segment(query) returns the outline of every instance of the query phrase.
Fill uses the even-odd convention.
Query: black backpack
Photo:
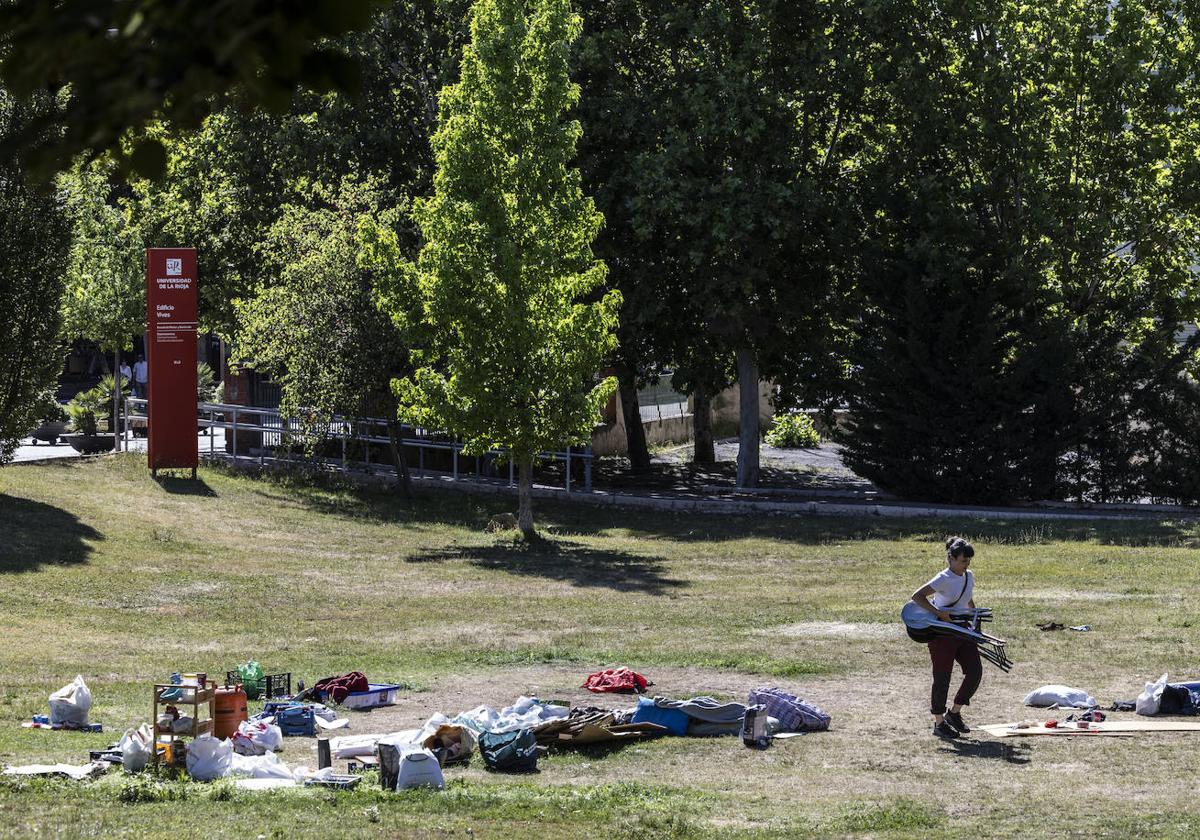
[[[479,749],[486,768],[491,771],[516,773],[536,771],[537,755],[537,746],[536,739],[532,731],[525,729],[501,733],[482,733],[479,739]]]

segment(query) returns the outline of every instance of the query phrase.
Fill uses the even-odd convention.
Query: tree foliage
[[[194,128],[230,93],[241,103],[286,112],[297,85],[320,91],[357,89],[359,67],[329,40],[369,25],[379,0],[303,3],[274,0],[216,4],[202,0],[163,2],[116,0],[13,0],[0,6],[0,45],[7,53],[0,65],[0,77],[13,92],[24,95],[66,87],[71,93],[60,121],[61,134],[53,144],[36,147],[33,159],[47,172],[63,168],[79,153],[111,151],[143,175],[159,178],[165,170],[166,157],[160,141],[148,136],[126,149],[121,143],[128,130],[137,133],[159,117],[186,128]],[[51,121],[49,114],[9,139],[23,146]]]
[[[874,70],[881,86],[880,149],[866,181],[875,185],[861,273],[864,302],[850,410],[856,425],[846,442],[848,463],[868,477],[905,496],[958,501],[991,502],[1063,494],[1106,500],[1139,496],[1156,424],[1151,407],[1164,400],[1192,400],[1179,386],[1195,354],[1172,340],[1180,322],[1197,317],[1195,179],[1195,41],[1188,16],[1154,0],[1109,5],[1105,0],[1062,0],[1047,5],[896,2],[889,56]]]
[[[19,439],[38,425],[43,408],[38,398],[53,384],[62,364],[58,309],[71,231],[60,194],[31,184],[18,161],[9,156],[0,156],[0,360],[0,465],[8,462]],[[45,100],[21,101],[0,88],[0,139],[22,132],[25,126],[52,105]]]
[[[391,378],[407,373],[408,340],[376,306],[369,273],[357,266],[359,217],[378,212],[378,200],[368,185],[347,180],[334,189],[312,184],[303,203],[283,206],[260,251],[272,281],[248,300],[235,302],[239,324],[237,354],[242,361],[281,385],[280,412],[298,422],[313,445],[321,441],[333,414],[363,417],[395,416],[396,404],[390,389]],[[398,462],[398,474],[405,480],[404,463]]]
[[[62,330],[67,339],[83,338],[94,341],[104,350],[123,350],[131,347],[131,338],[145,332],[145,285],[144,246],[137,230],[129,224],[121,188],[109,179],[110,168],[102,164],[80,164],[60,177],[71,222],[71,242],[62,301]]]
[[[520,468],[520,528],[532,536],[531,471],[534,458],[544,449],[586,440],[615,384],[611,379],[595,384],[594,377],[612,347],[620,294],[611,290],[598,301],[584,302],[604,281],[605,265],[593,257],[591,246],[602,222],[571,164],[581,127],[566,115],[580,94],[568,75],[569,44],[579,35],[580,22],[565,0],[478,0],[471,15],[471,39],[463,54],[460,82],[445,88],[440,99],[439,126],[433,141],[437,166],[432,197],[417,202],[413,213],[425,241],[417,262],[391,274],[391,301],[420,297],[423,340],[416,373],[395,384],[405,418],[421,426],[447,429],[462,438],[469,452],[506,447]]]

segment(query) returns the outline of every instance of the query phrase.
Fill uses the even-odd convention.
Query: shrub
[[[775,423],[766,437],[767,444],[780,448],[811,448],[816,446],[821,442],[821,438],[815,427],[811,418],[806,414],[797,413],[782,415],[776,418]]]

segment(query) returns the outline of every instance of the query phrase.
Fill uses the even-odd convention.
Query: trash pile
[[[29,765],[4,769],[7,775],[60,775],[83,781],[120,766],[129,773],[170,768],[202,782],[233,776],[237,787],[256,790],[307,785],[348,788],[360,782],[362,771],[378,768],[383,788],[397,790],[420,786],[444,787],[444,768],[467,763],[477,753],[487,771],[510,773],[536,772],[539,759],[550,751],[662,737],[740,736],[745,746],[765,750],[777,736],[829,729],[830,716],[818,707],[776,687],[761,687],[749,692],[746,703],[721,701],[705,695],[682,699],[640,696],[630,708],[610,709],[523,696],[499,711],[483,704],[450,717],[437,712],[417,728],[387,733],[319,737],[317,744],[317,768],[287,766],[278,755],[288,737],[313,736],[350,727],[350,720],[329,704],[345,709],[369,709],[395,703],[401,684],[371,683],[361,671],[320,679],[307,690],[301,681],[293,694],[290,673],[268,674],[254,661],[227,672],[226,683],[219,686],[203,673],[173,672],[169,681],[153,685],[154,720],[127,730],[116,744],[90,753],[87,765]],[[58,729],[103,731],[87,719],[94,697],[80,676],[49,697],[50,714],[43,725]],[[653,682],[623,667],[590,674],[584,685],[594,692],[641,693]],[[247,703],[251,694],[262,699],[262,709],[250,714]],[[333,760],[347,760],[349,773],[334,773]],[[26,726],[44,726],[36,720]]]

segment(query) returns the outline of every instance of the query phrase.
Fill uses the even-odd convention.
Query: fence
[[[370,472],[395,468],[371,459],[371,444],[390,445],[391,439],[387,432],[388,421],[377,418],[351,418],[335,415],[316,432],[308,430],[297,419],[283,417],[277,409],[218,403],[198,403],[198,429],[209,429],[209,458],[226,457],[233,461],[256,460],[264,466],[269,453],[284,449],[289,460],[292,452],[291,441],[301,441],[312,434],[322,441],[340,441],[341,458],[316,458],[321,464],[342,470],[361,469]],[[458,441],[439,439],[445,436],[434,431],[401,425],[402,434],[396,439],[399,446],[417,450],[416,474],[422,477],[427,471],[425,465],[426,452],[450,452],[452,480],[460,480],[465,474],[460,469],[460,459],[473,458],[475,462],[474,478],[482,481],[485,458],[492,461],[505,459],[507,450],[491,449],[479,456],[463,455],[464,445]],[[584,491],[591,491],[593,454],[589,445],[583,453],[571,450],[540,452],[538,461],[563,462],[565,491],[572,492],[572,466],[574,462],[582,463]],[[125,431],[129,430],[129,420],[148,422],[147,399],[128,397],[125,408]],[[259,444],[253,453],[242,455],[237,441],[239,433],[257,436]],[[230,445],[229,453],[222,445],[220,457],[217,452],[214,429],[221,429]],[[361,443],[365,461],[351,461],[348,451],[352,443]],[[515,486],[514,462],[508,459],[508,484]],[[279,455],[271,454],[272,461]]]
[[[673,388],[673,371],[663,371],[656,380],[638,390],[638,400],[642,421],[646,422],[684,416],[689,414],[688,397]]]

